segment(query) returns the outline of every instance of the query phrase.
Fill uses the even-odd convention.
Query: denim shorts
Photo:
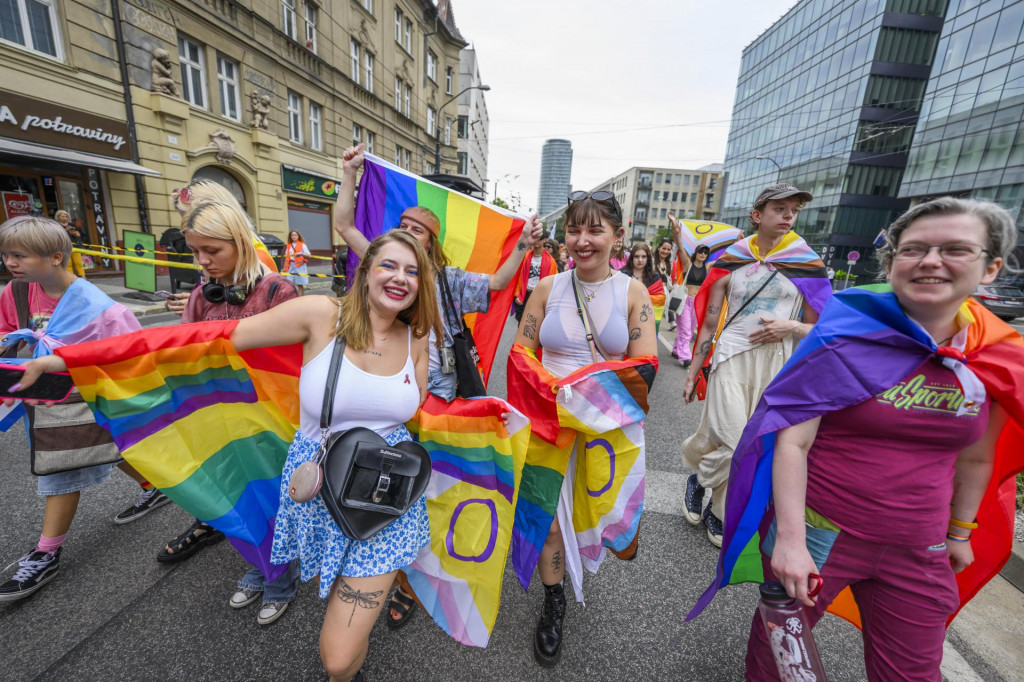
[[[73,470],[38,476],[37,489],[37,494],[43,496],[51,496],[69,493],[83,490],[105,482],[110,476],[115,463],[106,463]]]

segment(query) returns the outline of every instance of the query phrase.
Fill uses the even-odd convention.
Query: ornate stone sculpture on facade
[[[226,165],[231,163],[236,153],[236,148],[234,140],[230,137],[229,133],[223,129],[219,129],[210,134],[210,142],[205,146],[217,149],[216,159],[221,163]]]
[[[258,91],[254,90],[250,92],[250,108],[253,118],[251,127],[265,130],[269,128],[269,116],[271,108],[270,103],[271,101],[269,95],[261,95]]]
[[[167,50],[160,48],[153,49],[153,58],[150,63],[151,69],[151,91],[168,95],[174,97],[180,97],[176,84],[173,78],[173,69],[170,55]]]

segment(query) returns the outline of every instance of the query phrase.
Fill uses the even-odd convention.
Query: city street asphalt
[[[80,510],[63,549],[60,577],[28,600],[0,606],[0,680],[326,680],[318,655],[318,633],[326,607],[312,583],[304,583],[286,615],[266,628],[256,625],[257,604],[238,611],[228,608],[228,600],[247,565],[226,541],[178,565],[157,564],[155,557],[164,542],[183,531],[192,519],[172,504],[126,526],[113,525],[113,516],[135,501],[139,488],[116,470],[110,481],[83,494]],[[729,681],[742,679],[746,639],[756,602],[756,587],[747,584],[723,590],[699,620],[685,624],[682,619],[713,576],[717,552],[700,529],[689,526],[681,516],[685,472],[678,452],[681,443],[698,425],[700,405],[684,405],[679,394],[684,373],[663,342],[659,350],[661,368],[651,396],[652,411],[647,423],[647,495],[638,556],[632,563],[608,559],[598,574],[586,576],[586,608],[570,599],[561,663],[552,671],[541,668],[533,661],[532,638],[543,595],[537,578],[525,594],[507,566],[501,608],[488,649],[476,649],[454,642],[420,610],[403,630],[391,631],[380,621],[373,630],[365,669],[367,681],[444,680],[680,680]],[[943,668],[944,680],[964,682],[1021,680],[1024,673],[1024,595],[999,576],[965,610],[949,630]],[[0,478],[0,559],[5,565],[29,550],[38,537],[43,505],[30,472],[24,431],[19,427],[0,435],[0,446],[7,475]],[[831,680],[838,682],[864,680],[862,644],[856,628],[829,615],[814,631]],[[507,325],[491,382],[492,393],[505,397],[505,361],[515,328]],[[143,322],[167,323],[165,315],[145,316]]]

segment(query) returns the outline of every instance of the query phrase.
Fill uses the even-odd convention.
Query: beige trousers
[[[684,466],[697,471],[697,479],[701,486],[712,489],[711,512],[723,522],[728,481],[733,453],[745,427],[767,385],[782,368],[789,355],[783,343],[774,343],[742,352],[716,364],[711,374],[700,423],[696,432],[682,444],[682,455]]]

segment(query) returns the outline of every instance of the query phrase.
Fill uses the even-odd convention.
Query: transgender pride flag
[[[356,228],[370,240],[398,227],[402,212],[413,205],[428,208],[436,214],[440,222],[440,241],[451,265],[472,272],[494,274],[513,251],[525,224],[524,218],[499,207],[453,191],[422,178],[370,154],[366,154],[363,173],[359,186],[355,217]],[[481,359],[480,367],[486,380],[489,375],[498,343],[512,303],[513,287],[492,294],[488,313],[465,315],[467,324],[471,328]],[[348,272],[350,282],[359,261],[354,253],[349,251]]]

